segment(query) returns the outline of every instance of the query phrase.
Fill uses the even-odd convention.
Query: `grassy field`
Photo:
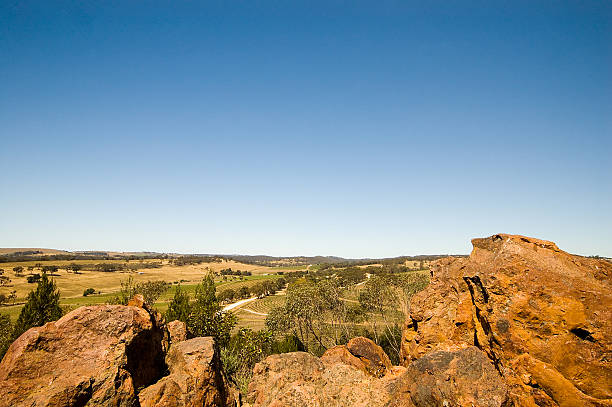
[[[52,276],[61,294],[61,305],[71,309],[86,305],[104,304],[110,301],[121,288],[121,282],[133,277],[135,283],[150,281],[166,281],[173,284],[170,288],[159,300],[156,306],[162,313],[166,310],[169,302],[174,295],[177,282],[193,297],[196,285],[210,272],[230,268],[234,270],[250,271],[253,275],[240,278],[236,276],[216,277],[216,283],[220,289],[229,288],[238,289],[242,286],[251,286],[264,279],[275,279],[282,276],[275,274],[280,271],[290,273],[294,268],[272,267],[245,264],[233,261],[228,261],[205,263],[194,265],[176,266],[164,260],[161,268],[140,269],[136,272],[132,271],[105,272],[84,270],[77,274],[68,271],[64,268],[74,262],[87,268],[100,263],[117,263],[128,264],[139,263],[140,260],[123,261],[111,260],[77,260],[73,261],[43,261],[0,263],[0,269],[4,270],[4,276],[8,276],[12,280],[7,286],[0,287],[0,293],[8,295],[11,291],[16,290],[17,298],[15,305],[0,305],[0,313],[8,314],[12,320],[16,319],[22,307],[28,293],[36,288],[36,283],[27,283],[28,267],[38,264],[59,266],[60,270]],[[82,297],[83,291],[90,287],[95,289],[99,294]],[[16,276],[12,268],[17,266],[21,266],[25,269],[22,276]],[[145,260],[145,262],[160,262],[160,260]],[[32,273],[40,273],[39,268],[35,268]]]

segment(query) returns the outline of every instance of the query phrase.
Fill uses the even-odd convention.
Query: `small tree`
[[[18,267],[13,267],[13,272],[14,270],[15,275],[20,275],[23,271],[23,267],[21,266],[16,266]]]
[[[185,291],[182,290],[179,283],[176,290],[173,298],[169,305],[168,309],[165,315],[166,322],[177,320],[187,323],[189,317],[190,311],[190,301],[189,294]]]
[[[29,292],[25,306],[22,309],[18,318],[15,324],[13,335],[15,339],[31,327],[41,326],[47,322],[58,320],[62,315],[62,310],[59,304],[60,293],[56,286],[55,282],[47,277],[46,273],[44,273],[38,283],[36,290]]]
[[[215,286],[214,281],[210,275],[207,275],[200,284],[196,287],[195,302],[192,306],[187,325],[190,332],[195,336],[214,336],[221,347],[227,344],[230,338],[230,334],[237,321],[235,316],[231,313],[222,311],[215,294]]]

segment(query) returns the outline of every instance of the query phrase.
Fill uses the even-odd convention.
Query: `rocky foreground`
[[[331,348],[320,358],[301,352],[269,356],[255,367],[246,402],[239,399],[222,372],[218,352],[212,338],[186,339],[184,326],[179,323],[166,324],[157,313],[149,311],[137,297],[129,306],[99,306],[79,308],[55,322],[25,332],[10,348],[0,364],[0,406],[254,406],[384,406],[388,407],[463,406],[612,406],[612,264],[608,261],[569,255],[551,242],[511,235],[498,235],[473,241],[474,249],[469,258],[445,258],[431,266],[431,284],[413,298],[403,335],[402,366],[393,366],[382,349],[366,338],[354,338],[346,345]]]

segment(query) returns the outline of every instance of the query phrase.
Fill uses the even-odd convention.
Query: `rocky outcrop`
[[[368,374],[379,378],[383,376],[392,369],[392,365],[388,356],[381,347],[377,345],[370,339],[363,337],[357,337],[350,340],[347,345],[341,345],[331,348],[324,353],[321,358],[324,364],[329,365],[340,363],[350,365]]]
[[[403,365],[413,366],[432,352],[449,351],[474,346],[483,351],[507,384],[511,401],[514,405],[579,406],[612,405],[612,292],[611,288],[612,264],[608,261],[571,255],[561,250],[551,242],[520,236],[500,234],[472,241],[474,248],[469,258],[445,258],[431,265],[431,284],[412,299],[411,312],[405,327],[402,348]]]
[[[386,388],[398,377],[390,373],[385,377],[378,379],[354,366],[340,362],[336,363],[325,363],[320,359],[310,354],[302,352],[296,352],[270,356],[255,366],[253,377],[249,386],[248,401],[255,407],[268,406],[272,407],[295,406],[321,407],[325,406],[334,407],[346,406],[365,407],[383,406],[390,401],[389,392]]]
[[[171,398],[171,387],[183,398],[165,405],[191,405],[190,400],[201,401],[200,406],[224,406],[231,403],[212,338],[203,338],[170,344],[168,328],[159,314],[148,310],[141,299],[135,297],[130,306],[110,305],[82,307],[69,313],[57,321],[28,330],[11,345],[0,365],[0,406],[104,406],[131,407],[138,406],[140,395],[161,394]],[[167,389],[159,391],[160,383],[167,384]]]
[[[146,388],[139,393],[140,407],[216,406],[228,405],[227,384],[221,369],[221,362],[213,338],[209,337],[198,337],[172,345],[165,359],[169,369],[169,375],[164,377],[156,383]]]
[[[410,364],[407,368],[395,366],[387,369],[384,375],[378,377],[367,371],[364,364],[344,347],[338,346],[329,350],[319,359],[307,353],[299,352],[271,356],[255,366],[254,375],[249,387],[248,401],[255,407],[292,407],[301,406],[324,407],[347,407],[351,406],[388,407],[465,406],[500,407],[508,403],[508,391],[505,383],[485,354],[474,346],[453,352],[436,351]]]

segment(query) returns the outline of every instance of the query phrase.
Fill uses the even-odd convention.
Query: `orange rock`
[[[402,356],[404,366],[433,350],[445,350],[455,346],[476,346],[484,351],[510,386],[510,397],[516,405],[570,405],[580,399],[583,406],[592,402],[607,406],[612,404],[612,368],[610,356],[612,349],[612,291],[610,285],[612,264],[606,260],[586,258],[568,254],[551,242],[520,236],[500,234],[472,241],[474,248],[469,258],[445,258],[431,265],[432,279],[430,285],[412,299],[411,309],[403,335]]]

